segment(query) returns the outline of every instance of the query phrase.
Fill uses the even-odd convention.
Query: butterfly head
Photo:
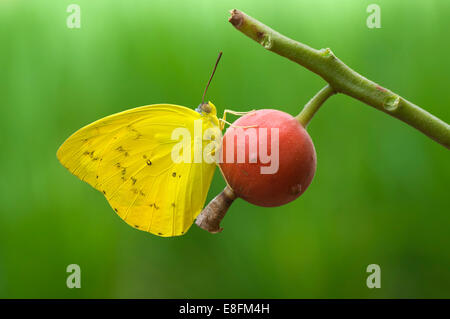
[[[196,109],[196,111],[203,115],[212,115],[216,116],[217,114],[216,107],[210,102],[206,103],[203,103],[199,105]]]

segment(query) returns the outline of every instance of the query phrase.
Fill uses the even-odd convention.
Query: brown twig
[[[227,185],[224,190],[211,201],[203,210],[197,218],[196,223],[199,227],[211,233],[219,233],[224,229],[220,227],[220,222],[224,217],[230,206],[236,198],[236,196],[232,189]]]

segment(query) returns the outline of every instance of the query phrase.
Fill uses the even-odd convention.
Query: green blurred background
[[[294,115],[324,84],[322,79],[289,61],[265,50],[238,32],[227,22],[229,10],[236,7],[287,35],[316,48],[329,47],[345,62],[360,73],[400,94],[445,120],[450,122],[449,61],[450,43],[448,39],[450,1],[375,1],[381,8],[381,29],[366,28],[367,6],[374,1],[335,1],[331,0],[275,1],[248,0],[242,1],[130,0],[24,1],[0,0],[0,139],[2,176],[0,180],[0,298],[52,297],[73,298],[429,298],[450,297],[450,271],[449,151],[403,123],[346,96],[334,96],[321,109],[308,128],[316,147],[318,162],[316,177],[307,192],[299,199],[283,207],[262,209],[238,199],[223,222],[224,232],[214,236],[194,226],[184,237],[162,238],[130,228],[115,215],[102,195],[70,174],[56,159],[56,149],[75,130],[99,118],[131,107],[164,102],[196,107],[218,52],[222,50],[224,55],[208,95],[221,112],[225,108],[243,111],[255,108],[276,108]],[[66,265],[79,263],[82,272],[81,289],[67,289],[66,284]],[[70,29],[66,27],[67,6],[72,3],[81,5],[81,29]],[[381,289],[368,289],[366,267],[373,263],[381,265]],[[216,195],[225,185],[217,170],[208,198]]]

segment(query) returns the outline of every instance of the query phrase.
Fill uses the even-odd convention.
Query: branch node
[[[329,57],[335,57],[335,56],[331,49],[330,48],[327,48],[319,50],[320,54],[324,57],[328,58]]]
[[[400,100],[399,96],[395,95],[389,97],[385,100],[383,105],[384,109],[390,112],[392,112],[396,110],[398,108]]]
[[[232,25],[238,29],[242,26],[244,19],[244,15],[239,11],[240,10],[234,9],[230,11],[231,15],[231,16],[229,19],[229,21]]]
[[[272,48],[273,42],[271,37],[269,36],[271,35],[263,34],[261,41],[260,39],[260,43],[265,49],[270,50]]]

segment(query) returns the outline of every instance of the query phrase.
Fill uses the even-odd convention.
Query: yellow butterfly
[[[158,104],[139,107],[105,117],[77,131],[64,142],[57,152],[58,159],[71,173],[103,193],[113,209],[125,222],[135,228],[165,237],[182,235],[188,230],[203,207],[214,172],[216,163],[194,162],[194,146],[188,155],[190,161],[174,162],[172,155],[173,148],[179,141],[172,139],[172,131],[177,128],[184,128],[194,137],[194,122],[200,120],[201,124],[202,134],[210,128],[224,127],[218,120],[215,106],[211,102],[203,103],[195,110],[173,104]],[[204,94],[203,99],[221,56],[220,53]],[[202,140],[200,144],[205,147],[209,140]],[[192,139],[189,144],[194,145],[196,141]],[[209,150],[214,153],[215,149]]]

